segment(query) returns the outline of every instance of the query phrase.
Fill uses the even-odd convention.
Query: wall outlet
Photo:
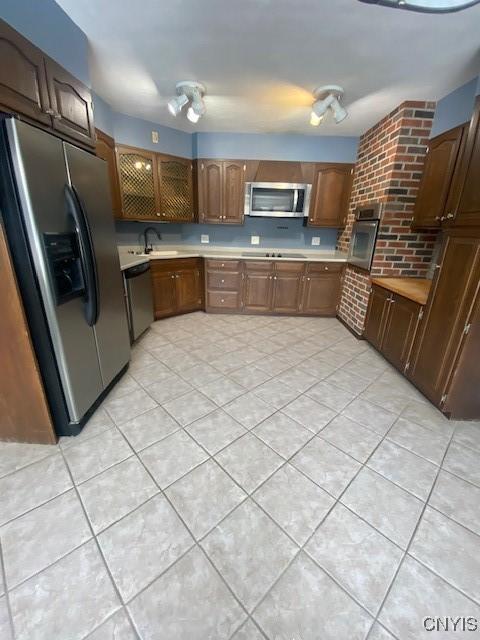
[[[209,243],[209,235],[207,234],[201,234],[201,243],[205,243],[203,244]]]
[[[251,238],[251,245],[259,245],[260,241],[260,236],[256,235],[252,235]]]
[[[317,236],[313,236],[315,237],[312,237],[311,244],[314,246],[319,246],[321,241],[321,238]]]
[[[159,140],[158,133],[158,131],[152,131],[152,141],[153,143],[158,144]]]

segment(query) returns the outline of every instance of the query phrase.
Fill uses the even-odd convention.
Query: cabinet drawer
[[[245,260],[245,270],[247,271],[264,272],[268,272],[273,271],[273,267],[274,263],[270,261],[261,261]]]
[[[239,309],[240,305],[240,294],[235,292],[211,291],[207,291],[207,307],[211,308],[224,309]]]
[[[341,272],[343,268],[344,264],[339,262],[309,262],[307,268],[307,273],[322,273],[327,271],[337,273]]]
[[[207,289],[221,289],[225,290],[236,291],[240,288],[241,280],[241,275],[237,272],[208,271],[207,274]]]
[[[275,263],[275,271],[278,273],[285,273],[302,274],[304,269],[304,262],[290,262],[280,261]]]
[[[219,260],[207,259],[206,262],[206,268],[209,270],[221,270],[223,269],[231,271],[236,271],[240,270],[241,264],[239,260]]]

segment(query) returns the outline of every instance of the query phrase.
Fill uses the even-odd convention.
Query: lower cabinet
[[[396,367],[402,371],[406,370],[419,322],[423,314],[423,306],[402,296],[391,292],[379,286],[373,285],[370,297],[364,334],[367,340],[374,346]]]
[[[154,306],[154,314],[156,319],[187,312],[203,309],[203,262],[201,258],[184,258],[171,260],[151,260]]]
[[[302,314],[309,315],[335,316],[340,295],[343,270],[343,266],[339,263],[308,263],[304,280],[304,286],[300,310]]]
[[[214,312],[242,312],[249,313],[334,316],[339,298],[343,265],[339,263],[314,263],[279,261],[270,261],[206,260],[206,310]]]

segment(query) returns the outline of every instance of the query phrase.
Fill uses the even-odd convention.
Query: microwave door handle
[[[293,208],[293,212],[295,213],[297,212],[298,198],[298,189],[294,189],[294,193]]]
[[[94,326],[98,320],[99,310],[98,300],[99,296],[98,278],[90,228],[79,197],[76,191],[75,187],[65,184],[65,194],[68,210],[73,219],[79,246],[82,269],[84,275],[86,295],[85,296],[85,317],[86,321],[89,326]]]

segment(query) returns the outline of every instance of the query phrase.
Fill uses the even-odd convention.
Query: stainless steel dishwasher
[[[153,311],[152,284],[149,262],[130,267],[124,271],[127,297],[127,310],[129,322],[130,334],[131,342],[135,341],[150,325],[154,320]]]

